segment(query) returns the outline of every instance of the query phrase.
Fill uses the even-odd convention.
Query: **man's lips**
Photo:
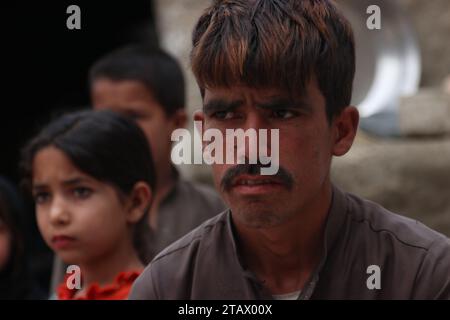
[[[276,184],[281,185],[281,183],[279,180],[266,176],[243,175],[242,175],[234,179],[232,186],[246,185],[249,186],[268,184]]]
[[[69,247],[72,246],[75,241],[75,238],[69,236],[63,235],[58,235],[53,237],[52,237],[51,241],[53,246],[56,248],[54,249],[64,249]]]
[[[234,179],[232,185],[232,189],[234,189],[240,193],[245,194],[258,194],[272,192],[274,188],[284,187],[284,184],[279,180],[275,178],[267,176],[244,175],[240,175]]]

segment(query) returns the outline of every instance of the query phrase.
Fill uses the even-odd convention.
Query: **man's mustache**
[[[262,168],[266,166],[263,165],[258,163],[259,164],[240,164],[230,168],[226,171],[221,181],[221,187],[224,191],[228,191],[232,186],[233,180],[238,176],[244,174],[259,176]],[[294,179],[292,174],[290,174],[287,170],[280,166],[278,171],[275,175],[267,176],[268,179],[275,179],[289,189],[292,189],[294,183]]]

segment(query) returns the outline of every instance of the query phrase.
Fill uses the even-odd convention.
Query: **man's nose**
[[[268,129],[269,125],[269,124],[265,116],[255,108],[252,108],[255,110],[253,110],[247,114],[244,125],[244,130],[251,129],[253,129],[257,131],[257,132],[261,129]]]
[[[270,150],[270,139],[268,135],[270,134],[270,125],[265,117],[261,113],[257,112],[250,112],[247,116],[244,125],[243,130],[247,132],[246,137],[245,146],[237,146],[238,152],[238,158],[242,158],[243,155],[246,159],[246,163],[259,163],[259,155]]]
[[[68,205],[64,199],[60,196],[55,196],[52,202],[50,210],[50,220],[51,224],[56,225],[65,225],[69,223],[70,221],[70,214]]]

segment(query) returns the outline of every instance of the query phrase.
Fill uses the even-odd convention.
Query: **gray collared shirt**
[[[418,222],[392,213],[376,204],[333,188],[332,204],[326,222],[324,245],[324,252],[321,262],[303,288],[299,299],[450,299],[450,240]],[[150,264],[136,281],[130,295],[130,299],[272,299],[271,295],[261,282],[250,272],[243,269],[236,247],[230,211],[228,210],[211,219],[161,252]]]
[[[156,231],[155,252],[159,252],[207,220],[223,212],[226,208],[221,198],[212,187],[178,178],[175,185],[161,203],[158,209],[158,219]]]

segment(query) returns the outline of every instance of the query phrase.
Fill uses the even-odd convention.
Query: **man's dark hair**
[[[63,152],[78,169],[98,180],[111,185],[117,190],[119,196],[130,194],[136,183],[141,181],[145,182],[154,190],[156,183],[156,174],[150,149],[145,134],[133,120],[108,110],[100,111],[82,111],[66,114],[49,123],[41,132],[28,143],[22,151],[22,156],[20,167],[23,180],[22,185],[26,191],[31,192],[33,172],[33,162],[36,155],[42,149],[52,146]],[[150,230],[148,224],[148,210],[135,226],[134,243],[142,261],[146,264],[152,255],[148,246]]]
[[[183,74],[179,64],[175,59],[161,49],[145,45],[132,45],[118,49],[108,54],[95,63],[91,68],[89,75],[89,79],[91,86],[95,80],[102,78],[106,78],[110,80],[117,81],[133,80],[142,83],[154,96],[157,102],[161,105],[168,116],[173,115],[177,110],[185,107],[185,84]]]
[[[212,87],[243,85],[256,88],[276,88],[295,96],[301,94],[309,80],[316,80],[320,89],[326,100],[327,117],[330,120],[350,104],[355,67],[355,54],[353,33],[350,24],[337,9],[331,0],[215,0],[200,18],[193,32],[193,48],[191,54],[191,64],[202,94],[205,88]]]

